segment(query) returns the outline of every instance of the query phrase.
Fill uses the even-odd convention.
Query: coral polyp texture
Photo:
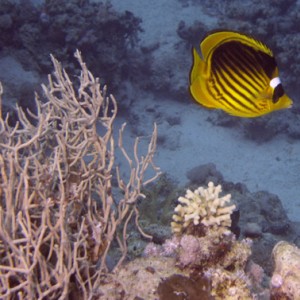
[[[222,233],[230,232],[228,228],[231,226],[231,215],[236,207],[234,204],[229,205],[231,200],[231,195],[229,194],[221,196],[222,189],[221,185],[215,186],[213,182],[209,182],[207,188],[201,187],[193,191],[188,189],[185,196],[178,199],[180,203],[175,209],[175,213],[173,216],[173,221],[171,225],[173,233],[178,234],[193,232],[194,234],[195,228],[199,228],[200,231],[203,231],[203,226],[214,229],[223,228]]]

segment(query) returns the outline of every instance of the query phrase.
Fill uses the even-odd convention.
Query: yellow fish
[[[203,106],[210,108],[221,109],[230,114],[236,116],[249,118],[261,116],[269,113],[273,111],[291,107],[293,102],[285,93],[279,77],[277,64],[272,52],[266,45],[250,36],[241,33],[229,31],[218,31],[210,34],[201,42],[200,47],[202,53],[201,58],[194,47],[193,50],[193,58],[194,60],[190,75],[190,91],[194,99]]]

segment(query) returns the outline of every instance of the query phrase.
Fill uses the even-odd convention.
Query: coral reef
[[[193,192],[191,190],[187,190],[185,197],[179,197],[180,204],[175,208],[175,213],[173,216],[173,222],[171,224],[173,232],[177,234],[187,233],[191,232],[195,235],[195,230],[199,232],[201,237],[203,231],[210,229],[218,230],[220,235],[223,235],[229,232],[227,228],[231,226],[231,218],[230,216],[236,207],[233,203],[231,206],[225,205],[230,201],[231,195],[219,196],[222,190],[221,185],[215,186],[213,182],[209,182],[207,189],[200,187]]]
[[[230,272],[223,269],[214,268],[212,269],[208,269],[205,274],[211,281],[211,295],[217,300],[225,299],[232,300],[236,300],[241,299],[246,300],[250,300],[254,299],[254,295],[251,294],[249,287],[250,287],[250,283],[249,279],[245,273],[241,270],[234,272]]]
[[[128,79],[138,76],[139,72],[145,72],[146,68],[142,70],[147,61],[139,62],[139,50],[136,46],[138,42],[138,33],[142,31],[141,20],[128,11],[122,13],[116,12],[108,1],[103,2],[85,1],[78,0],[46,1],[39,5],[35,5],[30,1],[11,2],[6,0],[1,2],[0,15],[0,28],[1,32],[0,43],[0,48],[7,53],[13,53],[21,61],[23,65],[40,73],[45,74],[49,73],[52,67],[48,57],[50,52],[61,61],[72,72],[76,71],[76,63],[73,58],[73,54],[76,49],[80,50],[86,58],[86,62],[92,71],[102,70],[102,75],[111,88],[116,90],[124,77]]]
[[[250,280],[245,272],[247,262],[251,253],[251,241],[247,239],[241,241],[237,241],[234,235],[230,230],[231,222],[231,215],[236,208],[234,204],[229,204],[231,197],[230,193],[221,197],[222,185],[215,186],[213,182],[209,182],[207,188],[200,187],[193,192],[189,189],[184,197],[179,197],[178,202],[180,203],[175,209],[174,220],[171,224],[173,232],[178,239],[178,248],[176,251],[176,256],[179,266],[190,269],[192,275],[197,269],[198,274],[208,279],[210,286],[210,294],[216,299],[220,299],[224,297],[230,299],[238,299],[239,295],[244,299],[252,299],[250,287],[251,285]]]
[[[252,252],[251,259],[263,268],[267,276],[271,276],[273,269],[271,256],[272,250],[276,243],[282,240],[290,241],[300,247],[299,236],[299,228],[298,223],[290,221],[286,212],[278,196],[266,191],[250,192],[245,184],[226,181],[217,169],[215,165],[211,163],[197,166],[186,173],[190,181],[189,186],[202,185],[208,184],[205,176],[216,183],[221,184],[224,194],[230,193],[237,207],[231,216],[232,222],[230,229],[233,232],[241,239],[250,238],[253,244],[251,248]]]
[[[253,299],[254,295],[251,290],[252,281],[246,272],[246,265],[251,253],[251,241],[247,239],[238,242],[229,229],[231,223],[230,216],[236,205],[226,206],[225,204],[230,201],[230,195],[220,196],[221,186],[215,186],[211,181],[206,188],[198,188],[195,192],[187,191],[186,197],[179,197],[180,204],[175,209],[175,218],[176,222],[172,222],[173,236],[161,245],[152,242],[147,245],[144,251],[145,258],[134,261],[120,268],[117,277],[121,287],[121,292],[125,299],[141,298],[150,300],[158,298],[162,300],[173,299],[182,299],[183,295],[189,299],[199,299],[199,295],[204,299],[249,299]],[[114,283],[110,282],[102,287],[104,294],[113,289]],[[136,286],[136,280],[148,281],[146,286],[142,288]],[[199,226],[207,228],[199,230]],[[148,279],[143,279],[144,275]]]
[[[103,2],[84,0],[43,1],[37,7],[30,1],[22,0],[16,1],[2,0],[0,10],[0,52],[12,62],[19,61],[24,65],[17,72],[26,82],[22,87],[10,86],[15,94],[8,94],[11,101],[29,107],[30,84],[37,84],[26,71],[32,68],[40,73],[48,73],[52,67],[47,54],[51,52],[80,79],[73,86],[68,75],[54,58],[55,74],[50,78],[49,87],[44,86],[45,97],[42,102],[37,99],[37,109],[27,113],[18,108],[16,114],[17,126],[12,126],[5,117],[4,109],[0,108],[0,202],[0,296],[5,299],[10,297],[87,299],[93,297],[104,299],[199,299],[269,299],[266,276],[272,275],[271,250],[278,241],[285,239],[300,245],[298,225],[288,219],[278,197],[267,192],[250,193],[244,184],[225,182],[221,173],[210,163],[194,167],[186,174],[191,184],[185,196],[179,198],[171,226],[172,210],[181,190],[165,176],[147,190],[142,187],[150,182],[143,177],[146,166],[150,166],[157,143],[168,149],[177,150],[180,144],[180,135],[157,134],[155,126],[148,153],[140,158],[135,151],[132,160],[122,145],[123,126],[120,131],[119,147],[130,167],[122,174],[114,159],[114,123],[117,107],[115,100],[98,84],[106,80],[116,90],[129,79],[148,92],[158,92],[166,98],[187,99],[186,88],[191,44],[199,44],[201,37],[213,26],[202,20],[190,25],[187,20],[178,23],[177,33],[181,41],[139,45],[142,20],[129,11],[117,12],[108,1]],[[299,17],[297,0],[256,1],[250,6],[239,1],[180,0],[183,5],[196,5],[208,14],[216,17],[218,26],[252,33],[269,44],[276,54],[287,90],[293,86],[299,76],[299,33],[295,30]],[[282,115],[274,115],[255,120],[237,120],[219,113],[211,114],[208,120],[215,125],[240,127],[245,137],[259,143],[268,141],[281,132],[299,140],[298,104],[295,100],[295,108]],[[270,284],[272,299],[299,299],[299,248],[281,241],[273,250],[275,269]],[[182,117],[160,112],[155,101],[137,114],[131,108],[130,92],[140,98],[144,97],[140,90],[130,90],[118,106],[119,110],[127,103],[126,118],[134,124],[134,134],[147,135],[144,124],[150,113],[160,122],[172,127],[181,125]],[[95,79],[80,59],[81,72],[75,68],[77,61],[73,59],[74,48],[80,48],[92,72],[101,69],[103,78]],[[240,214],[240,241],[233,228],[235,213]],[[144,256],[123,265],[124,261],[138,257],[143,252]],[[124,173],[130,174],[130,181],[120,178]],[[194,190],[196,184],[206,186]],[[153,241],[145,246],[151,236]],[[235,201],[232,205],[229,193]]]
[[[230,190],[239,208],[240,216],[239,226],[241,230],[240,235],[244,238],[251,238],[253,241],[252,254],[252,258],[255,262],[263,267],[266,273],[270,276],[272,272],[272,263],[271,256],[272,250],[276,243],[283,239],[291,241],[295,241],[299,233],[298,225],[293,223],[289,220],[280,200],[276,195],[263,191],[251,193],[245,187],[241,188],[236,185],[236,187],[231,186]]]
[[[269,289],[269,278],[262,267],[268,265],[271,251],[275,238],[280,239],[282,234],[286,237],[286,231],[276,231],[272,224],[276,219],[280,222],[285,222],[285,216],[281,214],[282,208],[276,197],[265,192],[261,192],[250,194],[244,185],[223,182],[222,186],[225,191],[231,190],[234,195],[235,202],[243,204],[242,217],[247,221],[241,224],[248,224],[254,215],[259,216],[257,209],[271,222],[269,226],[273,233],[266,232],[253,228],[254,232],[260,231],[260,236],[253,235],[252,239],[245,237],[245,228],[241,232],[242,238],[238,241],[231,231],[231,227],[225,226],[223,230],[217,231],[223,225],[207,226],[201,223],[201,217],[194,224],[194,218],[189,219],[188,227],[181,226],[182,231],[176,232],[162,243],[160,239],[147,244],[144,250],[144,257],[132,261],[120,267],[114,279],[109,280],[101,286],[102,295],[109,295],[113,290],[118,291],[118,295],[115,295],[116,299],[158,299],[162,300],[175,299],[199,299],[199,295],[204,299],[255,299],[266,300],[270,299],[270,290],[277,295],[274,287]],[[294,255],[296,247],[292,248],[293,255],[280,261],[280,267],[284,263],[288,269],[288,259],[293,262],[293,269],[297,270],[298,254]],[[203,195],[202,202],[211,201],[212,195],[216,198],[223,198],[216,192],[216,186],[210,183],[210,194],[206,192],[207,200]],[[272,281],[277,288],[283,284],[283,272],[279,275],[275,271]],[[254,257],[251,253],[254,245],[268,243],[267,237],[273,237],[272,242],[265,248],[259,247]],[[239,198],[248,196],[249,205],[245,206]],[[291,277],[286,276],[289,283],[298,278],[293,272]],[[136,285],[136,281],[148,281],[146,286]],[[261,257],[262,266],[252,260]],[[296,298],[275,298],[271,299],[298,299]],[[260,208],[256,207],[262,201]],[[191,211],[186,211],[189,217]],[[254,210],[253,215],[248,212]],[[199,227],[206,227],[200,231]],[[179,228],[177,223],[174,228]],[[298,295],[293,290],[293,295]],[[209,188],[203,188],[203,190],[209,190]]]
[[[186,299],[195,300],[202,299],[202,300],[215,299],[211,296],[211,292],[208,280],[204,277],[199,278],[195,280],[191,280],[191,278],[184,276],[180,274],[175,274],[161,281],[158,287],[158,294],[160,300],[167,300],[171,299],[175,300]]]
[[[271,280],[270,285],[271,299],[286,299],[284,300],[300,299],[300,249],[294,245],[284,241],[281,241],[275,245],[272,254],[274,261],[275,266],[273,274]]]
[[[157,290],[161,284],[161,281],[174,275],[175,274],[189,278],[188,271],[176,267],[176,262],[174,258],[158,256],[146,258],[145,257],[136,259],[128,263],[119,269],[117,273],[112,277],[108,277],[105,283],[98,288],[101,293],[101,299],[110,300],[112,299],[117,300],[148,299],[146,300],[165,299],[178,299],[176,298],[160,298],[159,294],[164,293]],[[174,292],[173,297],[177,296]]]

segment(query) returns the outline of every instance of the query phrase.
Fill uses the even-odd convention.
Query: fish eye
[[[284,90],[282,85],[281,83],[277,85],[274,89],[272,100],[273,103],[276,103],[279,99],[281,97],[284,95]]]

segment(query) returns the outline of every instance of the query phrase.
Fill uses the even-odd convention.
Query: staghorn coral
[[[219,229],[221,235],[229,232],[228,227],[231,227],[231,218],[230,216],[236,207],[233,203],[231,206],[225,205],[230,202],[231,197],[230,193],[224,196],[219,196],[222,190],[221,185],[215,186],[213,182],[208,182],[208,188],[200,187],[193,192],[191,190],[187,190],[185,197],[179,197],[180,204],[175,208],[175,213],[173,217],[174,222],[171,223],[173,233],[178,234],[187,233],[197,231],[202,235],[203,230],[203,226],[208,228]]]

